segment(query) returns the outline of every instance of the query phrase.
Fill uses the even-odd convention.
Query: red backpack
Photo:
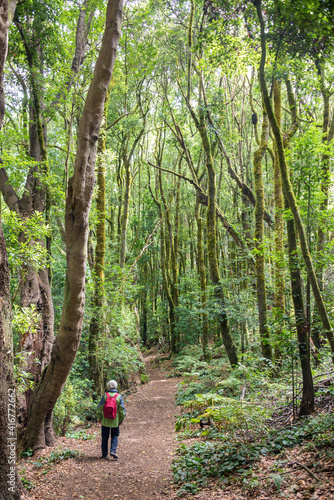
[[[115,419],[117,412],[117,403],[116,399],[118,395],[118,393],[115,394],[114,393],[112,397],[107,391],[106,395],[107,397],[103,410],[104,417],[110,419]]]

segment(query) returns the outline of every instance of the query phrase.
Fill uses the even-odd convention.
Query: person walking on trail
[[[109,433],[111,438],[110,455],[114,460],[118,459],[117,451],[119,431],[119,427],[122,423],[126,415],[124,404],[122,397],[117,391],[117,382],[114,380],[110,380],[107,384],[107,392],[102,397],[96,410],[96,414],[99,422],[102,424],[101,429],[101,435],[102,441],[101,445],[102,451],[102,458],[107,460],[108,452],[108,447]]]

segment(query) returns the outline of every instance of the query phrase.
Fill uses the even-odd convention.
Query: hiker
[[[119,431],[119,427],[122,423],[126,415],[124,404],[122,397],[117,391],[117,382],[114,380],[110,380],[107,384],[107,392],[102,397],[97,408],[96,413],[99,423],[102,423],[101,429],[102,445],[102,458],[107,460],[108,450],[108,445],[109,433],[111,437],[110,456],[115,460],[119,459],[117,454],[116,454],[118,442]]]

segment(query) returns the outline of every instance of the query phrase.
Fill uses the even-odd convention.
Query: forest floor
[[[86,432],[95,436],[90,440],[71,439],[59,437],[54,448],[45,450],[27,459],[20,460],[19,465],[20,476],[24,478],[25,484],[35,485],[24,498],[31,500],[79,499],[83,500],[116,499],[121,500],[172,499],[177,497],[172,490],[171,464],[176,446],[175,431],[175,415],[179,409],[175,406],[175,396],[179,380],[175,378],[166,378],[167,373],[155,367],[154,356],[148,356],[146,362],[150,383],[137,386],[136,391],[125,398],[126,418],[121,426],[117,453],[119,457],[118,461],[101,459],[101,450],[100,425],[96,423]],[[51,464],[49,468],[39,467],[38,460],[43,461],[53,452],[61,452],[70,449],[79,451],[79,456]]]
[[[138,386],[126,399],[127,416],[120,430],[118,453],[119,457],[118,461],[100,459],[101,454],[100,437],[100,425],[95,424],[84,432],[92,435],[94,439],[84,440],[59,437],[54,447],[42,451],[32,457],[19,460],[19,471],[25,485],[31,488],[25,495],[24,500],[53,500],[57,499],[106,500],[140,500],[161,499],[172,500],[178,498],[172,483],[171,465],[178,446],[174,429],[175,423],[175,416],[179,411],[175,404],[175,396],[180,379],[168,377],[169,362],[157,363],[157,358],[149,356],[146,360],[150,383]],[[253,485],[245,489],[240,475],[232,475],[228,484],[224,485],[214,480],[210,487],[188,497],[197,500],[240,500],[244,499],[273,500],[285,498],[291,500],[303,499],[328,500],[334,497],[334,453],[312,452],[296,447],[279,456],[264,456],[252,469]],[[66,454],[66,450],[76,450],[78,455],[62,461],[61,456]],[[55,454],[60,456],[60,460],[52,460]],[[278,466],[281,474],[275,476]],[[164,366],[163,372],[158,365]]]

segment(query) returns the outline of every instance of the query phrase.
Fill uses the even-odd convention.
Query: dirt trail
[[[100,425],[95,425],[94,430],[97,434],[94,440],[84,441],[61,438],[55,448],[69,448],[79,450],[81,454],[78,458],[66,460],[58,464],[53,464],[47,474],[35,469],[32,464],[36,457],[22,464],[25,469],[26,476],[32,479],[36,487],[29,492],[29,500],[73,499],[90,500],[109,499],[128,500],[175,499],[171,484],[171,464],[176,446],[174,429],[175,415],[178,411],[174,399],[178,382],[175,378],[166,379],[160,371],[151,367],[149,362],[148,371],[151,381],[146,385],[138,387],[137,392],[129,396],[126,403],[127,416],[120,430],[118,453],[119,461],[101,460]],[[48,454],[53,450],[48,450]]]

